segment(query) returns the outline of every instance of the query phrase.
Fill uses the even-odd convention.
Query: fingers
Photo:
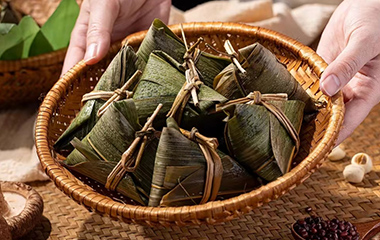
[[[172,3],[172,1],[170,0],[163,0],[158,7],[158,16],[153,16],[157,18],[159,18],[164,22],[167,24],[169,21],[170,11]]]
[[[150,0],[152,1],[147,1],[144,6],[144,10],[146,11],[142,11],[141,16],[132,24],[130,29],[132,32],[137,31],[139,31],[143,29],[148,29],[154,19],[157,18],[161,19],[163,22],[167,23],[169,20],[171,1],[169,0]]]
[[[119,13],[120,8],[118,0],[108,0],[106,1],[102,0],[95,3],[97,4],[91,3],[90,6],[90,11],[86,43],[86,51],[85,55],[84,60],[87,64],[94,64],[101,60],[106,54],[110,46],[111,42],[111,35],[115,21]]]
[[[374,105],[369,103],[366,101],[362,99],[353,99],[353,100],[345,104],[346,109],[345,114],[344,123],[343,121],[343,126],[339,134],[336,145],[338,145],[352,133],[360,124],[366,117],[367,116]]]
[[[89,14],[88,9],[88,1],[85,1],[82,5],[80,12],[75,25],[71,34],[70,44],[69,45],[64,62],[62,70],[62,75],[66,72],[71,68],[78,62],[83,59],[86,49],[86,40],[88,25]]]
[[[364,65],[377,55],[376,51],[371,51],[372,47],[363,43],[369,43],[364,39],[360,40],[357,38],[351,38],[347,45],[334,61],[331,62],[324,72],[321,79],[321,90],[327,95],[332,96],[338,92],[341,88],[345,86]]]
[[[335,29],[333,28],[334,24],[329,22],[329,23],[323,31],[317,49],[317,54],[320,55],[329,65],[339,54],[341,49],[339,41],[336,40],[339,39],[339,35],[342,34]]]

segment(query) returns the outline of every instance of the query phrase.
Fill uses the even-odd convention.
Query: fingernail
[[[95,43],[93,43],[89,45],[86,52],[84,59],[85,62],[87,62],[95,58],[97,54],[97,44]]]
[[[321,82],[321,86],[324,91],[327,95],[332,96],[336,94],[339,90],[340,86],[341,85],[339,80],[337,76],[333,74],[330,75],[324,79],[325,80]]]

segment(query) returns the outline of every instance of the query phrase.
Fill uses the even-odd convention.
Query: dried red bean
[[[303,238],[309,240],[315,239],[318,240],[359,240],[359,236],[356,231],[356,227],[350,223],[345,221],[341,221],[337,219],[327,220],[326,221],[319,217],[312,216],[307,218],[298,220],[293,227],[296,232]]]
[[[310,207],[306,207],[305,210],[308,214],[309,213],[313,211],[314,210]]]

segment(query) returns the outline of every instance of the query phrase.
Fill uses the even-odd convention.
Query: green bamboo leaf
[[[152,182],[152,187],[149,200],[149,206],[157,206],[159,205],[163,195],[169,192],[171,189],[164,188],[164,182],[166,175],[167,166],[180,166],[185,172],[181,173],[181,181],[188,176],[184,174],[189,172],[188,170],[183,168],[183,166],[189,166],[200,167],[204,165],[206,161],[200,149],[196,143],[189,140],[178,131],[178,126],[175,126],[173,119],[169,118],[168,120],[171,127],[167,127],[163,128],[158,147],[156,156]],[[173,182],[178,182],[178,179],[174,179]]]
[[[23,32],[23,39],[24,41],[22,58],[26,58],[29,57],[29,51],[31,47],[33,41],[40,29],[36,22],[34,21],[32,17],[28,16],[25,17],[24,16],[20,22],[19,27],[20,27],[22,32]],[[49,44],[50,45],[51,44],[47,43],[45,44]],[[48,48],[50,47],[46,47],[44,48]]]
[[[155,50],[160,50],[164,52],[170,56],[176,61],[181,64],[184,62],[183,57],[186,51],[185,46],[181,39],[176,36],[163,22],[158,19],[155,19],[140,46],[137,55],[139,56],[147,62],[151,53]],[[229,59],[216,56],[208,53],[202,52],[200,57],[196,63],[196,66],[206,86],[212,87],[213,80],[218,73],[227,66],[231,62]]]
[[[228,146],[230,146],[231,155],[240,163],[245,167],[258,174],[259,176],[263,177],[261,173],[256,171],[266,163],[272,159],[272,151],[270,139],[270,130],[269,113],[264,106],[252,105],[247,105],[237,104],[235,110],[235,114],[228,122],[228,129],[226,138],[229,142]],[[276,169],[273,170],[278,174],[274,176],[280,176],[281,172]]]
[[[165,53],[154,51],[150,56],[139,83],[134,93],[133,99],[135,100],[139,110],[139,114],[141,123],[145,122],[147,117],[149,116],[157,105],[157,103],[163,103],[163,108],[157,117],[157,123],[161,123],[160,128],[164,125],[164,119],[178,93],[182,87],[186,80],[182,70],[181,65]],[[187,104],[183,116],[183,123],[194,124],[190,128],[194,126],[197,127],[201,121],[196,119],[197,117],[202,116],[202,124],[205,124],[205,116],[210,116],[210,110],[215,104],[227,101],[227,99],[212,89],[205,85],[201,85],[198,95],[199,101],[199,108],[191,104]],[[226,116],[220,113],[213,116],[214,120],[218,115],[220,121]],[[209,122],[209,126],[214,124]]]
[[[62,0],[58,7],[52,15],[40,29],[34,20],[29,16],[23,17],[18,26],[10,27],[12,26],[6,25],[0,28],[0,41],[3,43],[0,47],[0,55],[2,60],[14,60],[38,55],[60,49],[68,46],[70,35],[75,23],[77,17],[79,13],[79,8],[75,0]]]
[[[72,30],[75,24],[77,18],[79,14],[79,7],[75,0],[62,0],[55,11],[41,28],[41,31],[46,38],[50,43],[54,51],[68,46]]]
[[[258,43],[256,43],[239,50],[240,53],[243,58],[241,62],[247,72],[243,74],[232,64],[222,71],[214,80],[214,89],[229,99],[234,99],[247,96],[250,92],[259,91],[262,93],[287,93],[290,100],[299,100],[305,102],[306,106],[304,110],[308,113],[312,113],[317,110],[314,99],[311,98],[297,81],[292,76],[287,70],[281,62],[279,62],[275,55]]]
[[[16,24],[10,23],[0,23],[0,35],[4,35],[8,33],[15,25],[16,27]]]
[[[136,55],[133,49],[129,46],[124,46],[114,58],[100,79],[94,90],[97,91],[113,91],[119,88],[138,70],[143,70],[145,66],[145,62],[139,59]],[[90,131],[98,120],[97,113],[99,109],[105,102],[104,100],[98,99],[96,100],[91,100],[86,102],[77,116],[66,130],[55,143],[54,147],[57,151],[66,150],[73,150],[69,142],[75,137],[82,140]],[[132,90],[135,86],[131,86],[128,90]]]
[[[198,144],[188,139],[180,133],[178,126],[172,118],[168,118],[167,126],[163,129],[158,146],[152,182],[153,186],[150,197],[149,206],[178,206],[198,204],[203,196],[206,171],[206,160]],[[250,174],[229,156],[219,151],[224,171],[220,188],[218,194],[218,200],[228,196],[234,196],[241,193],[250,191],[261,184],[256,177]]]
[[[285,129],[275,116],[263,106],[259,105],[237,104],[235,108],[234,114],[227,123],[226,139],[231,155],[235,157],[237,161],[247,169],[249,169],[267,181],[273,181],[288,171],[288,167],[293,157],[295,144]],[[302,123],[304,103],[300,101],[292,101],[283,102],[275,101],[269,102],[283,111],[298,132],[299,132]]]
[[[280,169],[283,174],[287,173],[290,169],[291,160],[294,156],[294,143],[288,133],[278,120],[273,114],[270,114],[271,134],[271,140],[272,150],[277,163]],[[284,113],[288,118],[298,133],[302,125],[303,111],[305,105],[302,101],[292,100],[293,101],[281,102],[277,102],[275,103],[278,108],[282,109]]]
[[[24,45],[23,41],[9,48],[3,52],[0,59],[3,60],[17,60],[21,58],[23,50]]]
[[[20,59],[22,55],[23,47],[23,34],[20,28],[16,26],[15,26],[5,35],[1,35],[0,38],[0,60],[13,60]]]
[[[65,166],[69,166],[73,170],[79,172],[105,185],[108,176],[112,170],[121,159],[122,154],[126,151],[135,138],[135,133],[142,128],[138,122],[138,117],[136,108],[132,99],[128,99],[113,103],[110,107],[99,120],[86,137],[80,143],[76,138],[72,142],[76,149],[71,153],[63,163]],[[149,196],[151,186],[154,163],[158,141],[155,137],[146,146],[140,163],[134,172],[123,177],[130,185],[118,185],[117,190],[136,201],[142,204],[146,204],[145,200]]]
[[[33,40],[39,31],[40,29],[36,22],[29,16],[25,16],[20,21],[19,25],[12,27],[12,29],[19,29],[21,40],[14,46],[7,48],[1,56],[2,60],[16,60],[22,58],[27,58],[29,55],[29,50],[31,46]],[[3,41],[14,41],[18,42],[16,38],[10,39],[8,38]],[[42,47],[48,48],[49,44],[47,41]],[[3,35],[4,38],[7,35]]]
[[[82,143],[77,139],[72,141],[74,141],[79,150],[75,150],[70,154],[70,158],[74,159],[78,159],[78,163],[74,165],[69,165],[66,161],[60,163],[71,170],[75,171],[84,175],[102,184],[106,183],[108,175],[117,164],[114,162],[107,162],[101,161],[97,155],[98,160],[93,159],[96,154],[92,152],[91,148],[88,147],[88,143],[84,139]],[[124,177],[117,186],[116,191],[130,198],[143,205],[145,205],[145,202],[140,195],[137,190],[136,185],[131,176],[127,174]],[[92,160],[89,160],[89,156],[93,156]]]
[[[202,194],[204,190],[204,182],[206,171],[206,167],[196,168],[189,166],[168,166],[166,171],[165,186],[172,189],[162,197],[161,206],[172,206],[170,207],[198,204],[202,198]],[[249,192],[261,185],[261,183],[257,177],[248,173],[246,170],[230,157],[219,151],[221,158],[224,170],[221,185],[218,194],[217,200],[221,200],[233,197],[243,193]],[[171,183],[175,179],[184,179],[179,182]],[[187,170],[190,174],[181,174]],[[185,179],[181,178],[181,176],[187,176]],[[194,169],[194,172],[190,171]]]
[[[54,51],[54,50],[51,44],[42,31],[38,31],[38,32],[31,43],[30,47],[27,52],[26,55],[30,57],[35,56],[42,54],[47,53]],[[23,51],[25,53],[26,51],[27,50]]]

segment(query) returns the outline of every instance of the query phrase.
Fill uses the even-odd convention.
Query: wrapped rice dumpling
[[[147,34],[141,44],[137,53],[137,55],[143,59],[147,62],[151,53],[155,50],[160,50],[166,53],[172,57],[176,61],[182,64],[184,61],[184,56],[186,49],[184,42],[167,27],[163,22],[158,19],[155,19],[152,24]],[[215,76],[229,64],[232,62],[229,59],[216,56],[202,51],[196,63],[196,66],[202,79],[206,86],[212,87]]]
[[[143,123],[156,107],[158,103],[162,103],[163,107],[155,123],[155,127],[158,129],[162,128],[165,124],[166,115],[169,111],[178,93],[186,81],[183,66],[162,51],[154,51],[150,56],[142,76],[133,96],[139,114],[140,122]],[[224,113],[211,114],[216,103],[222,103],[227,101],[227,99],[212,89],[202,84],[199,88],[198,94],[199,102],[198,108],[190,102],[186,106],[183,113],[181,126],[190,128],[195,126],[213,124],[204,120],[213,120],[217,119],[221,120],[225,117]]]
[[[183,135],[173,118],[168,118],[167,123],[167,127],[163,129],[158,146],[155,162],[149,206],[177,206],[198,204],[205,200],[206,188],[212,189],[211,194],[206,200],[214,200],[213,197],[217,199],[234,196],[246,192],[250,191],[261,184],[256,177],[250,174],[229,156],[217,151],[218,156],[221,164],[218,169],[216,161],[214,166],[210,166],[200,146],[197,142],[191,140]],[[214,177],[212,178],[209,173],[210,167],[214,172]],[[207,182],[212,182],[211,186],[206,186]]]
[[[317,110],[314,100],[310,97],[271,52],[259,44],[254,44],[240,50],[238,56],[231,46],[226,48],[230,58],[222,58],[203,52],[197,48],[200,40],[191,46],[187,46],[184,30],[182,34],[184,42],[157,18],[150,28],[137,53],[128,46],[123,47],[102,76],[93,92],[84,96],[86,102],[76,118],[55,144],[55,149],[62,153],[74,149],[62,163],[67,168],[84,175],[104,185],[106,189],[118,192],[142,205],[156,207],[192,205],[229,198],[253,190],[265,182],[273,181],[290,170],[291,163],[299,148],[299,135],[304,113],[312,113]],[[120,96],[127,90],[133,90],[133,99],[128,99]],[[106,95],[111,97],[99,97],[99,92]],[[130,85],[131,79],[138,80]]]
[[[246,73],[242,73],[234,64],[231,64],[224,69],[214,80],[214,89],[230,100],[247,96],[250,92],[259,91],[264,94],[267,93],[287,93],[290,100],[299,100],[305,102],[305,112],[310,113],[315,112],[317,109],[314,101],[301,86],[278,60],[274,54],[260,44],[259,43],[255,43],[239,50],[239,61],[244,69],[246,70]]]
[[[137,57],[133,49],[129,46],[124,46],[114,58],[100,79],[94,90],[95,91],[113,91],[122,87],[131,76],[138,70],[143,70],[145,63]],[[57,151],[66,150],[72,150],[72,147],[69,142],[75,137],[82,140],[91,130],[98,120],[97,113],[99,109],[106,101],[100,98],[98,99],[90,100],[86,102],[77,116],[66,130],[55,143],[54,147]],[[132,85],[128,90],[134,89]]]
[[[227,123],[225,138],[230,151],[230,156],[234,157],[238,162],[247,169],[249,169],[267,181],[272,181],[289,171],[292,159],[294,158],[296,144],[284,126],[275,115],[264,106],[260,105],[242,104],[237,104],[230,118]],[[298,134],[301,127],[303,115],[304,103],[296,100],[291,100],[287,101],[270,101],[270,104],[281,110],[288,119]]]
[[[99,120],[87,136],[81,141],[75,138],[72,142],[76,149],[71,153],[63,163],[67,167],[93,179],[103,184],[107,183],[107,177],[121,159],[122,155],[135,139],[135,133],[142,128],[138,122],[136,107],[132,99],[128,99],[112,103],[110,107]],[[131,173],[127,173],[118,184],[115,190],[132,199],[141,204],[146,205],[150,192],[155,156],[158,143],[158,139],[152,134],[150,140],[146,146],[142,157],[135,171]]]

